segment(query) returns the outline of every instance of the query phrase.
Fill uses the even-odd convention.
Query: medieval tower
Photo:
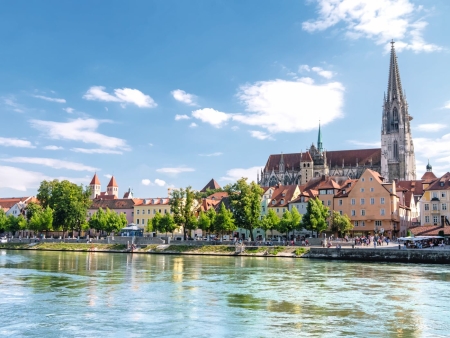
[[[416,174],[414,148],[410,126],[410,122],[413,118],[408,114],[408,104],[404,93],[402,89],[399,70],[393,40],[391,45],[390,63],[388,83],[388,91],[383,100],[382,128],[381,139],[381,174],[386,181],[401,180],[416,180]]]

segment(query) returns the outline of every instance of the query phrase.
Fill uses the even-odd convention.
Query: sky
[[[449,61],[450,2],[445,0],[270,0],[110,1],[106,2],[49,0],[44,2],[20,1],[4,3],[0,15],[0,197],[35,195],[41,180],[68,179],[78,184],[88,184],[96,172],[105,191],[111,175],[115,175],[121,196],[130,187],[136,197],[165,197],[169,188],[192,187],[199,190],[213,177],[223,186],[244,176],[254,180],[270,154],[306,151],[317,138],[318,125],[321,120],[324,149],[337,150],[380,147],[383,92],[387,89],[390,40],[395,40],[402,85],[407,97],[417,161],[417,173],[420,178],[429,160],[437,177],[450,170],[450,72]]]

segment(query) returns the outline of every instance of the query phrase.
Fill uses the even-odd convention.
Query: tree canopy
[[[328,225],[327,223],[327,219],[329,215],[328,212],[328,208],[324,206],[321,200],[317,198],[310,198],[308,201],[306,213],[302,216],[302,226],[307,229],[311,231],[316,231],[317,234],[327,229]]]
[[[331,229],[333,232],[337,232],[340,234],[345,234],[349,231],[353,229],[353,225],[350,219],[346,214],[342,215],[338,212],[334,210],[330,217],[330,223]]]
[[[260,220],[261,208],[261,197],[263,193],[263,189],[258,186],[255,182],[247,183],[246,178],[241,178],[235,183],[227,187],[227,191],[229,196],[232,211],[236,225],[249,231],[252,241],[254,240],[253,229],[258,226]]]
[[[197,228],[196,208],[198,204],[195,193],[190,186],[185,189],[181,188],[172,190],[171,194],[171,198],[169,202],[175,223],[183,228],[183,234],[185,241],[187,238],[187,234],[189,230],[193,230]]]

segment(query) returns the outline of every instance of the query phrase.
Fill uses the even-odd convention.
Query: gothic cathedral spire
[[[320,154],[323,152],[322,137],[321,131],[320,120],[319,121],[319,125],[318,136],[317,147]]]
[[[400,74],[394,44],[392,40],[391,45],[390,61],[388,83],[388,92],[383,101],[382,131],[381,136],[382,155],[381,164],[381,174],[387,181],[398,180],[416,180],[414,148],[410,126],[411,117],[408,112],[408,104],[404,95],[400,78]]]

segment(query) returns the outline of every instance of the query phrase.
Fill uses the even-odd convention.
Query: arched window
[[[393,112],[393,121],[392,119],[393,130],[398,130],[398,126],[399,120],[398,115],[398,111],[396,107],[394,107]]]
[[[398,144],[397,140],[394,140],[393,147],[393,158],[394,160],[398,160]]]

